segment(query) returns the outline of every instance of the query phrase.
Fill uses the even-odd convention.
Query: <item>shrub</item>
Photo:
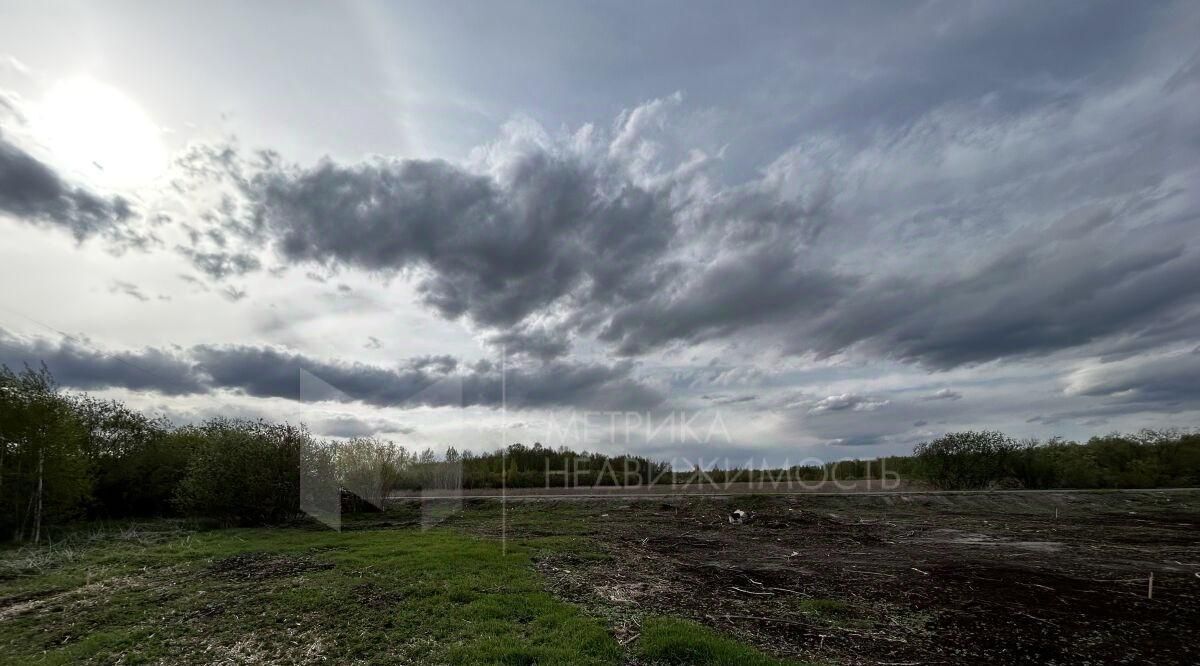
[[[249,525],[284,521],[298,515],[300,508],[300,468],[302,448],[313,443],[307,430],[290,426],[238,420],[214,419],[197,428],[184,429],[185,435],[194,442],[186,473],[176,492],[177,505],[185,514],[217,519],[225,523]]]
[[[176,487],[186,472],[191,441],[181,432],[172,432],[166,419],[151,419],[116,401],[104,401],[85,396],[75,396],[70,399],[75,413],[86,431],[82,449],[89,460],[92,479],[92,498],[88,513],[93,517],[163,516],[173,512],[172,498]]]
[[[931,442],[919,444],[915,450],[920,472],[929,481],[944,489],[960,489],[983,488],[994,482],[1014,475],[1012,471],[1019,448],[1015,441],[999,432],[991,431],[966,431],[957,433],[949,433]]]
[[[354,438],[340,444],[337,448],[335,457],[338,480],[343,491],[352,493],[360,501],[350,503],[353,508],[364,508],[364,504],[378,508],[382,508],[387,497],[400,486],[402,476],[412,462],[412,458],[405,449],[391,442],[374,438]]]

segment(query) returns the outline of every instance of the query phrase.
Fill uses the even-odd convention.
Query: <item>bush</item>
[[[943,488],[1123,488],[1194,487],[1200,484],[1200,434],[1174,432],[1143,431],[1132,435],[1110,435],[1092,438],[1085,443],[1065,442],[1057,438],[1041,443],[1033,439],[1017,444],[999,433],[991,432],[950,433],[932,442],[918,445],[915,457],[918,475]]]
[[[90,516],[103,518],[163,516],[174,512],[172,500],[176,487],[186,472],[191,441],[180,432],[172,432],[166,419],[150,419],[116,401],[102,401],[86,396],[77,396],[70,399],[75,413],[86,433],[83,448],[89,460],[92,479],[92,496],[88,511]]]
[[[413,460],[406,450],[389,441],[366,437],[350,439],[337,447],[335,456],[337,477],[343,492],[352,493],[358,501],[350,504],[356,511],[360,508],[366,509],[366,505],[382,509],[388,496],[401,485],[402,476]]]
[[[176,503],[185,514],[216,519],[228,524],[252,525],[279,522],[295,517],[300,512],[300,468],[302,448],[314,445],[307,430],[290,426],[238,420],[214,419],[197,428],[184,429],[184,436],[192,440],[192,451],[185,474],[176,491]]]
[[[1019,447],[1013,439],[994,431],[967,431],[947,434],[931,442],[919,444],[915,450],[920,472],[929,481],[944,489],[964,489],[983,488],[1006,477],[1015,477],[1013,471]]]

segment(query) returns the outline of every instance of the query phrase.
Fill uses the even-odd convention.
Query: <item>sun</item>
[[[34,118],[35,131],[40,141],[48,150],[53,161],[91,183],[114,188],[135,188],[149,183],[163,172],[167,163],[166,151],[161,140],[161,129],[155,125],[138,104],[115,88],[88,77],[81,77],[61,81],[51,87],[40,105]]]

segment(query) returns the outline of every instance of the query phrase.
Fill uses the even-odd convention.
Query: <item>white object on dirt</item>
[[[750,514],[743,510],[738,509],[729,514],[728,519],[730,524],[743,524],[748,519]]]

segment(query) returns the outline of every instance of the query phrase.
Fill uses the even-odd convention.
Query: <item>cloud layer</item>
[[[96,235],[111,233],[119,229],[120,225],[132,217],[133,212],[128,202],[120,197],[105,198],[67,182],[53,169],[10,142],[0,132],[0,212],[34,223],[59,226],[66,229],[79,240]]]
[[[1200,119],[1199,12],[1193,4],[1097,2],[1084,5],[798,5],[745,12],[712,7],[697,22],[677,26],[674,7],[643,7],[618,21],[576,4],[542,12],[538,22],[467,45],[455,37],[413,61],[432,63],[428,79],[355,80],[370,97],[354,97],[340,76],[370,70],[339,63],[339,77],[304,81],[310,95],[240,133],[277,145],[244,147],[224,131],[188,133],[183,117],[166,124],[186,138],[166,183],[119,195],[90,188],[55,170],[26,131],[39,112],[30,97],[0,91],[0,117],[23,129],[0,134],[0,213],[27,239],[47,228],[75,241],[77,251],[140,249],[146,261],[74,289],[65,303],[21,304],[51,322],[56,308],[125,320],[95,331],[125,351],[98,351],[82,338],[0,337],[0,360],[49,364],[65,383],[87,389],[119,388],[181,396],[241,395],[295,401],[356,403],[356,407],[495,406],[505,397],[513,408],[717,408],[740,415],[745,440],[905,446],[944,427],[1142,425],[1200,409],[1193,376],[1200,333]],[[406,91],[386,130],[348,127],[385,89]],[[63,286],[62,265],[40,269],[9,254],[13,274]],[[331,432],[365,432],[377,427],[360,414],[327,424]],[[320,105],[318,127],[289,125],[299,103]],[[434,125],[462,151],[430,150]],[[463,358],[507,358],[507,383],[496,366]],[[188,308],[211,308],[215,335]],[[414,121],[414,108],[436,109],[438,118]],[[64,330],[93,330],[83,314]],[[420,40],[384,40],[422,51]],[[651,28],[671,21],[668,38]],[[595,57],[576,59],[579,42]]]
[[[452,356],[413,357],[393,366],[316,359],[272,347],[205,345],[169,350],[149,348],[132,351],[103,351],[77,338],[48,339],[19,337],[0,330],[0,362],[13,368],[45,364],[63,386],[88,390],[118,388],[176,395],[206,394],[221,390],[262,398],[279,398],[301,402],[355,402],[375,407],[406,408],[421,407],[508,407],[512,409],[566,407],[620,411],[655,407],[664,396],[633,377],[633,365],[627,362],[610,366],[557,361],[500,368],[487,360],[465,366]]]
[[[998,114],[992,104],[943,110],[881,142],[857,149],[841,139],[799,145],[771,164],[755,179],[732,187],[716,180],[714,160],[698,150],[672,163],[659,138],[680,98],[658,99],[622,115],[609,134],[589,128],[559,138],[518,123],[467,166],[425,160],[381,160],[352,166],[326,161],[308,168],[269,162],[235,171],[243,203],[222,223],[291,263],[413,275],[423,303],[447,319],[464,319],[507,347],[542,359],[564,356],[574,338],[595,339],[616,355],[637,356],[676,346],[751,337],[789,354],[823,357],[849,353],[941,368],[1048,354],[1125,336],[1156,342],[1180,319],[1197,314],[1200,262],[1191,232],[1197,212],[1193,155],[1200,125],[1186,109],[1198,86],[1165,85],[1178,73],[1164,68],[1156,80],[1141,80],[1062,107],[1001,116],[980,131],[977,117]],[[231,254],[204,271],[221,278],[226,264],[254,269]]]

